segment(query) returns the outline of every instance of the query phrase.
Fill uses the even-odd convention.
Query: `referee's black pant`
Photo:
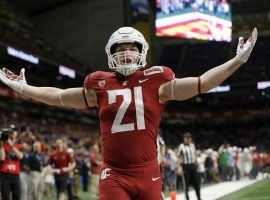
[[[182,165],[184,174],[184,179],[185,183],[184,184],[184,188],[185,192],[186,200],[189,200],[188,190],[190,185],[193,185],[194,188],[198,199],[199,200],[201,199],[200,194],[200,183],[199,176],[197,172],[196,165],[194,164],[184,164]]]
[[[1,188],[2,200],[10,200],[10,192],[12,195],[12,200],[19,200],[20,198],[20,182],[19,175],[15,174],[2,173],[1,176]]]

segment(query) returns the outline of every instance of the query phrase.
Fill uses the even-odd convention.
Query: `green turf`
[[[235,192],[231,194],[225,196],[217,200],[270,200],[270,179],[265,179],[242,189]],[[84,192],[80,191],[79,194],[79,196],[80,200],[89,200],[90,198],[89,192]],[[44,197],[43,200],[56,200],[55,196],[53,197]]]
[[[265,179],[242,189],[230,194],[223,197],[218,200],[270,200],[270,179]]]

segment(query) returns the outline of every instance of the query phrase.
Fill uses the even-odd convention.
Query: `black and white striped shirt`
[[[196,154],[195,156],[196,151],[195,147],[193,143],[191,143],[188,145],[181,143],[178,148],[177,154],[179,158],[180,157],[181,164],[195,164],[196,156]]]
[[[164,147],[165,143],[165,142],[159,134],[157,137],[157,149],[158,157],[157,155],[158,164],[161,164],[163,154],[162,156],[162,154],[161,149],[163,145]]]

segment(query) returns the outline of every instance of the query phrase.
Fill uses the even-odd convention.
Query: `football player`
[[[100,176],[99,191],[99,199],[104,200],[115,199],[128,200],[133,199],[156,200],[161,199],[161,177],[157,157],[157,148],[156,144],[159,124],[163,110],[167,102],[171,100],[181,101],[206,92],[219,85],[247,61],[257,39],[257,29],[255,28],[248,40],[244,43],[244,38],[240,37],[235,57],[225,63],[210,70],[198,77],[175,78],[173,71],[169,68],[164,66],[154,66],[146,69],[146,59],[148,44],[140,32],[130,27],[122,27],[112,34],[105,48],[108,58],[108,66],[113,71],[109,72],[98,71],[90,74],[85,78],[84,87],[64,89],[49,87],[37,87],[26,84],[25,72],[23,68],[18,76],[4,68],[0,72],[1,81],[21,94],[41,102],[51,105],[69,107],[79,109],[84,109],[97,106],[99,110],[99,116],[101,133],[103,158],[105,164]]]

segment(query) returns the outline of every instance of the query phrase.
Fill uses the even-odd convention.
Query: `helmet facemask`
[[[141,68],[144,68],[146,64],[146,56],[148,48],[148,44],[141,33],[134,29],[130,27],[123,27],[125,28],[121,28],[113,34],[107,44],[105,49],[108,56],[108,62],[109,68],[123,75],[127,76],[132,74],[137,70]],[[115,52],[116,47],[121,44],[125,44],[136,45],[136,46],[139,50],[139,52],[128,49],[124,51],[121,51]]]
[[[110,60],[111,65],[109,65],[110,69],[111,69],[120,73],[121,74],[125,75],[129,75],[133,73],[137,70],[144,67],[145,66],[143,61],[146,59],[142,53],[135,51],[129,50],[125,50],[127,51],[121,51],[113,53],[109,58]]]

